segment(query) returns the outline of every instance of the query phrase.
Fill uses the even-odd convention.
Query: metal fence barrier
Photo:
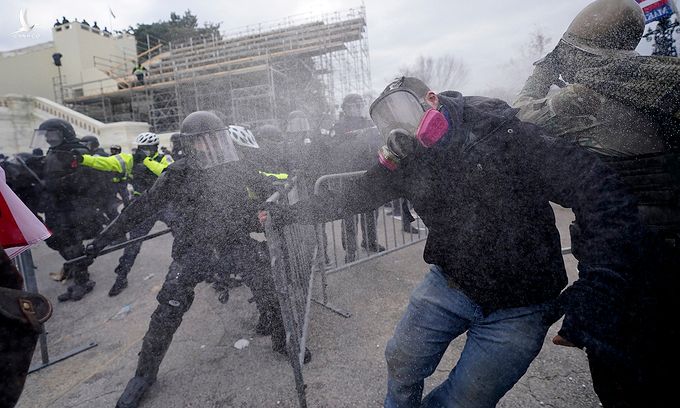
[[[286,332],[286,340],[288,355],[294,372],[296,388],[300,407],[306,408],[306,394],[302,371],[305,355],[314,271],[318,263],[316,235],[314,226],[308,225],[294,224],[279,228],[272,228],[272,218],[265,222],[265,233],[270,255],[272,274],[277,293]],[[270,197],[266,202],[273,202],[285,205],[293,204],[301,199],[308,198],[303,183],[298,183],[294,178],[291,183],[285,185],[283,189]]]
[[[351,313],[343,310],[329,303],[327,289],[327,275],[342,271],[421,242],[427,238],[427,229],[416,214],[414,222],[408,222],[408,216],[405,212],[413,213],[406,200],[399,198],[368,213],[356,215],[344,220],[337,220],[318,225],[316,229],[324,263],[321,275],[321,299],[314,299],[315,302],[344,317],[351,317]],[[314,187],[314,194],[319,194],[325,191],[341,191],[348,185],[363,175],[365,171],[342,173],[325,175],[316,180]]]
[[[276,221],[271,215],[265,224],[265,232],[271,260],[271,268],[286,332],[287,352],[293,369],[298,399],[301,408],[307,408],[306,392],[302,370],[305,355],[308,331],[310,306],[313,301],[345,317],[352,315],[328,304],[326,275],[341,271],[421,242],[427,238],[427,230],[416,214],[414,222],[404,221],[405,211],[413,212],[402,198],[389,204],[381,206],[367,215],[355,216],[345,220],[338,220],[314,226],[297,224],[274,228]],[[266,201],[288,206],[308,197],[304,182],[296,178],[280,187],[279,191]],[[326,190],[339,191],[364,174],[359,172],[326,175],[319,178],[314,185],[314,193],[319,194]],[[320,274],[322,299],[312,299],[312,291],[316,273]],[[374,217],[375,235],[368,228],[373,228],[368,217]],[[571,248],[563,248],[563,254],[570,253]],[[370,248],[370,244],[378,244],[381,248]],[[360,238],[368,245],[360,245]],[[353,251],[355,256],[344,256]],[[354,228],[348,223],[354,222]],[[376,242],[369,242],[374,237]]]

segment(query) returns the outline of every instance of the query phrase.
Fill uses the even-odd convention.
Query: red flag
[[[37,243],[48,238],[51,234],[45,226],[25,205],[7,185],[4,169],[0,168],[0,244],[5,250],[9,257],[13,258]]]

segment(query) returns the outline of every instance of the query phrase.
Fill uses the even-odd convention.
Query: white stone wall
[[[60,118],[70,122],[79,137],[90,134],[98,137],[101,145],[106,149],[113,144],[121,145],[124,151],[130,151],[133,146],[133,141],[138,134],[149,130],[149,124],[144,122],[120,122],[105,124],[44,98],[18,95],[8,95],[0,97],[0,153],[7,155],[23,152],[30,151],[30,144],[33,132],[43,121],[52,118]]]

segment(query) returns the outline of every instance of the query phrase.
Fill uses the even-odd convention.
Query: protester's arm
[[[545,97],[553,84],[559,83],[559,72],[548,56],[545,61],[540,62],[535,65],[532,75],[526,81],[524,86],[520,92],[517,99],[512,105],[516,108],[521,108],[535,100],[540,99]]]
[[[349,217],[355,214],[369,212],[380,206],[386,202],[403,195],[398,186],[398,181],[400,174],[391,172],[380,165],[375,165],[362,176],[354,181],[347,183],[341,191],[328,191],[318,195],[313,195],[307,200],[302,201],[292,206],[291,211],[291,219],[299,223],[310,224],[335,220]]]

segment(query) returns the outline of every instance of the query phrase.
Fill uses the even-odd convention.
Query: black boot
[[[72,285],[68,287],[67,292],[64,293],[58,296],[58,301],[62,302],[70,300],[73,301],[79,301],[88,293],[94,288],[96,282],[88,280],[87,282]]]
[[[382,245],[376,242],[373,243],[368,245],[367,246],[365,242],[362,242],[361,246],[368,251],[373,252],[382,252],[386,250]]]
[[[112,297],[116,296],[122,292],[128,285],[128,282],[126,276],[120,275],[118,275],[113,285],[109,291],[108,296]]]
[[[274,342],[273,345],[273,351],[277,352],[287,357],[288,355],[287,349],[285,345],[285,343],[282,347],[280,344],[274,345]],[[311,351],[307,348],[305,348],[305,351],[303,360],[303,364],[307,364],[311,361],[312,357]]]
[[[412,234],[418,234],[422,232],[419,229],[415,228],[409,224],[404,226],[403,229],[404,232]]]
[[[63,302],[67,301],[71,299],[72,286],[70,286],[67,288],[67,292],[60,294],[57,298],[59,302]]]
[[[128,383],[123,393],[116,403],[116,408],[137,408],[142,398],[148,389],[153,383],[154,381],[142,376],[134,376]]]
[[[263,336],[267,336],[272,334],[272,326],[271,317],[269,313],[265,312],[260,312],[260,313],[257,325],[255,329],[255,333]]]

